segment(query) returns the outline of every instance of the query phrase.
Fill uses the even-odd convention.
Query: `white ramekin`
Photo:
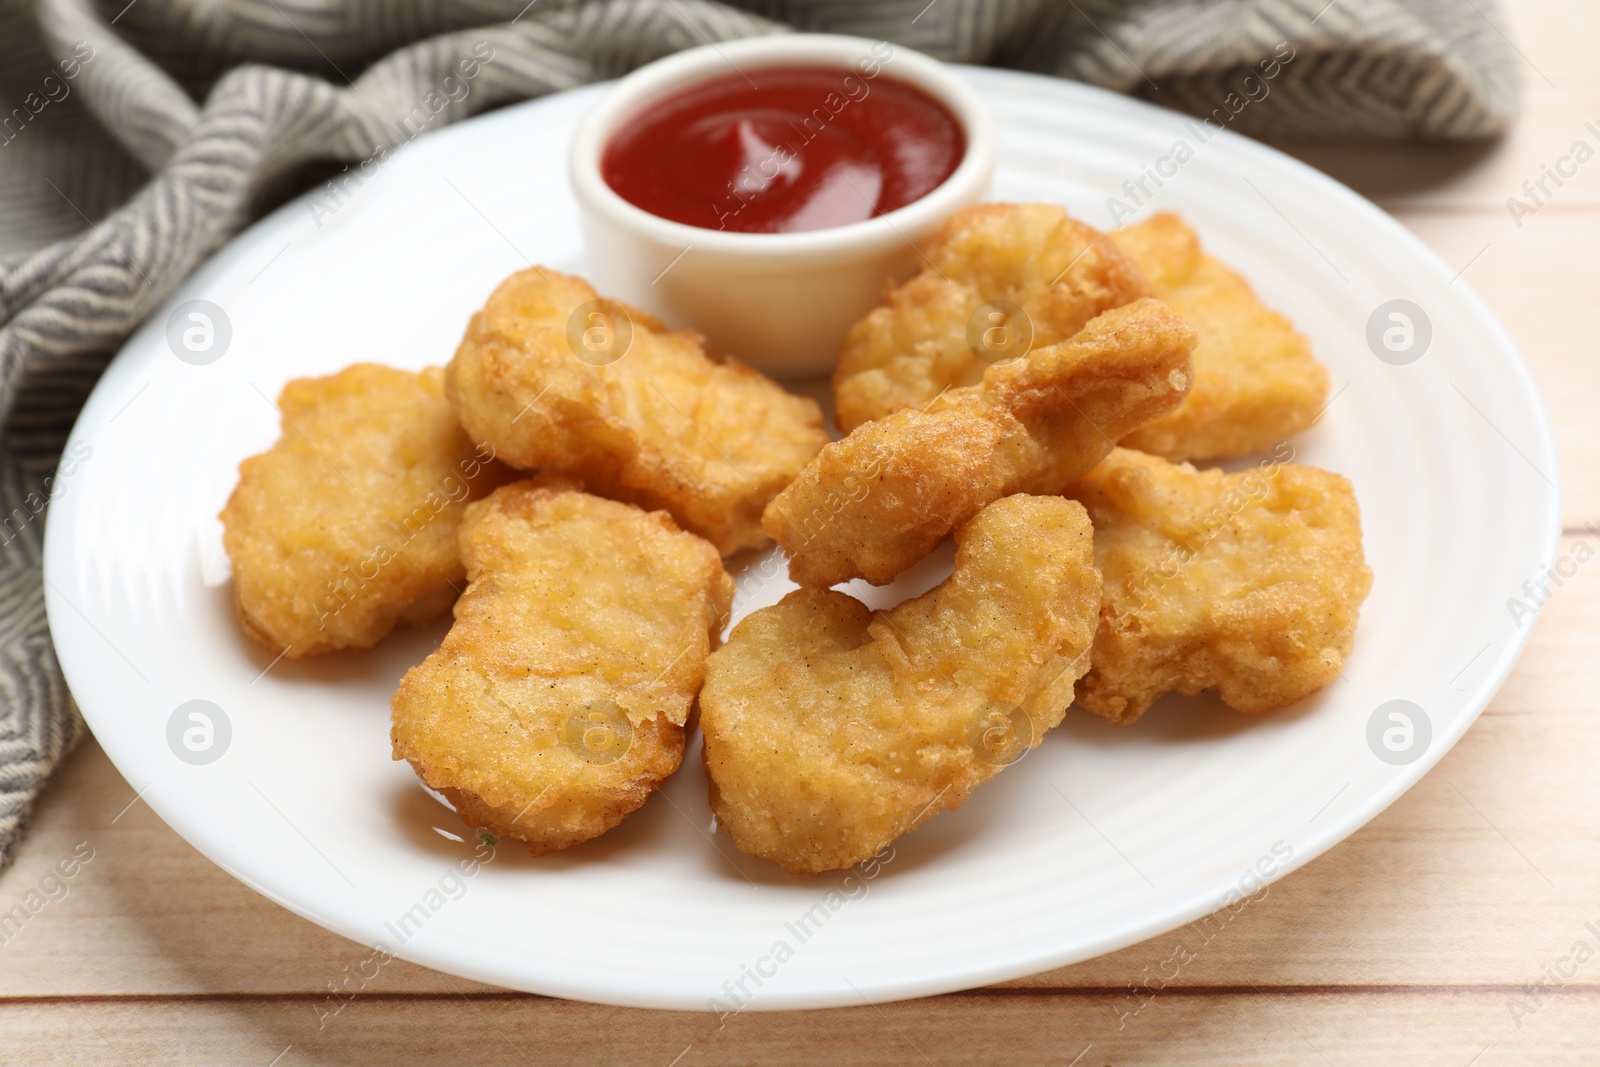
[[[581,121],[572,143],[569,166],[587,250],[589,279],[600,294],[647,310],[674,327],[690,327],[706,335],[711,348],[778,376],[795,377],[828,372],[849,326],[879,302],[887,284],[908,277],[920,264],[920,248],[952,212],[977,200],[988,188],[998,152],[994,122],[971,88],[941,62],[899,46],[849,36],[785,34],[708,45],[665,57],[625,76]],[[854,66],[865,57],[882,62],[878,75],[913,85],[943,103],[963,127],[967,152],[950,178],[924,197],[882,216],[834,228],[798,233],[760,234],[704,229],[660,218],[622,199],[601,177],[600,158],[614,130],[676,88],[726,73],[780,65]]]

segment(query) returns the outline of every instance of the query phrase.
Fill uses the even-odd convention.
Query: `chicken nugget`
[[[1176,410],[1123,438],[1123,445],[1176,461],[1236,456],[1269,448],[1313,424],[1325,404],[1329,388],[1327,371],[1312,355],[1309,343],[1286,318],[1266,308],[1242,277],[1202,251],[1197,234],[1175,214],[1162,213],[1109,235],[1149,278],[1155,294],[1194,327],[1199,339],[1193,355],[1195,382],[1189,396]]]
[[[1358,505],[1347,478],[1312,467],[1270,460],[1238,475],[1199,470],[1132,450],[1119,449],[1068,491],[1085,504],[1093,521],[1096,560],[1104,579],[1104,595],[1089,673],[1077,684],[1077,704],[1115,723],[1133,723],[1163,694],[1174,691],[1189,695],[1214,689],[1230,707],[1253,715],[1280,709],[1317,691],[1337,677],[1350,650],[1359,610],[1373,579],[1364,559]]]
[[[885,303],[854,325],[844,342],[833,378],[837,422],[844,432],[906,408],[921,409],[946,388],[978,384],[990,363],[1016,351],[1065,341],[1097,315],[1151,294],[1147,283],[1125,255],[1104,234],[1072,218],[1059,205],[985,203],[966,208],[951,217],[926,252],[927,268],[888,293]]]
[[[731,603],[733,584],[711,544],[679,529],[670,516],[585,494],[565,479],[547,476],[506,486],[470,507],[460,534],[469,585],[455,607],[455,622],[439,649],[405,675],[391,703],[393,757],[408,760],[425,783],[444,794],[467,824],[526,842],[534,855],[568,847],[609,830],[640,805],[681,764],[686,720]]]
[[[472,440],[489,444],[504,462],[523,469],[545,469],[577,475],[594,493],[669,512],[685,528],[708,539],[725,555],[768,543],[759,522],[763,507],[828,441],[819,407],[737,361],[716,362],[706,356],[700,336],[690,331],[669,332],[650,315],[598,297],[583,279],[536,268],[508,277],[473,318],[447,372],[447,394]]]
[[[978,786],[1027,753],[1065,716],[1075,680],[1086,667],[1100,603],[1100,578],[1093,564],[1092,533],[1084,508],[1063,498],[1014,495],[990,504],[957,530],[953,574],[932,591],[877,614],[839,591],[806,587],[743,619],[709,661],[700,703],[712,808],[719,824],[739,848],[798,874],[846,868],[870,857],[941,810],[958,808]]]
[[[799,584],[829,586],[857,577],[883,584],[930,552],[946,534],[990,502],[1015,492],[1056,494],[1102,459],[1120,435],[1173,409],[1188,390],[1193,332],[1159,301],[1145,299],[1098,316],[1066,343],[1043,347],[986,370],[981,383],[947,391],[922,410],[904,410],[865,425],[826,447],[770,505],[762,519],[766,529],[789,554],[789,576]]]
[[[464,507],[508,479],[510,473],[468,440],[443,396],[443,369],[431,368],[417,373],[371,364],[356,364],[330,377],[297,379],[286,384],[280,397],[281,437],[270,450],[241,462],[239,481],[222,512],[223,543],[232,563],[235,607],[246,633],[274,651],[292,659],[375,645],[400,622],[422,623],[446,614],[464,574],[455,544]]]

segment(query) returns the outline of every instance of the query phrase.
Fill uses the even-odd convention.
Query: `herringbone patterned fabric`
[[[0,0],[0,643],[0,866],[9,859],[33,796],[81,729],[51,650],[44,618],[40,544],[47,500],[71,490],[71,475],[54,476],[62,445],[84,395],[114,348],[197,264],[258,213],[309,180],[307,163],[357,161],[396,143],[394,124],[434,93],[429,129],[493,106],[617,75],[655,57],[701,43],[793,28],[883,38],[953,60],[1004,65],[1085,80],[1205,115],[1256,65],[1288,41],[1296,58],[1233,127],[1247,132],[1337,136],[1479,138],[1503,131],[1516,105],[1515,59],[1488,0],[768,0],[722,4],[696,0],[156,0]],[[480,59],[493,55],[459,100],[439,96],[438,87],[456,64]]]

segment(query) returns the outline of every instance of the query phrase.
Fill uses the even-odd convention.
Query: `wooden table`
[[[65,856],[92,854],[50,904],[0,947],[0,1047],[33,1064],[491,1064],[969,1063],[984,1060],[1046,1064],[1438,1064],[1446,1067],[1600,1063],[1600,562],[1589,562],[1548,604],[1519,666],[1475,727],[1417,787],[1348,841],[1273,887],[1208,942],[1190,926],[1100,959],[986,989],[881,1007],[736,1017],[721,1031],[711,1016],[618,1009],[508,993],[396,961],[335,1017],[327,991],[365,951],[258,896],[203,858],[154,816],[88,739],[50,783],[14,867],[0,878],[0,911],[23,897]],[[1376,199],[1458,268],[1504,321],[1538,376],[1560,440],[1568,550],[1600,520],[1600,266],[1600,161],[1588,163],[1535,216],[1513,221],[1505,200],[1582,138],[1600,148],[1585,120],[1600,120],[1600,12],[1576,0],[1510,6],[1510,31],[1525,58],[1526,107],[1513,133],[1493,146],[1285,146]],[[1130,992],[1182,943],[1198,956],[1135,1014]]]

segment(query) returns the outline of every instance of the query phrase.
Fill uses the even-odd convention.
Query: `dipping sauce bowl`
[[[602,295],[648,311],[674,327],[690,326],[707,336],[709,348],[780,377],[826,374],[850,325],[879,303],[885,288],[921,268],[921,248],[954,211],[978,200],[989,187],[998,149],[993,122],[966,82],[938,61],[887,42],[833,35],[779,35],[708,45],[649,63],[620,80],[580,123],[568,162],[588,255],[588,277]]]

